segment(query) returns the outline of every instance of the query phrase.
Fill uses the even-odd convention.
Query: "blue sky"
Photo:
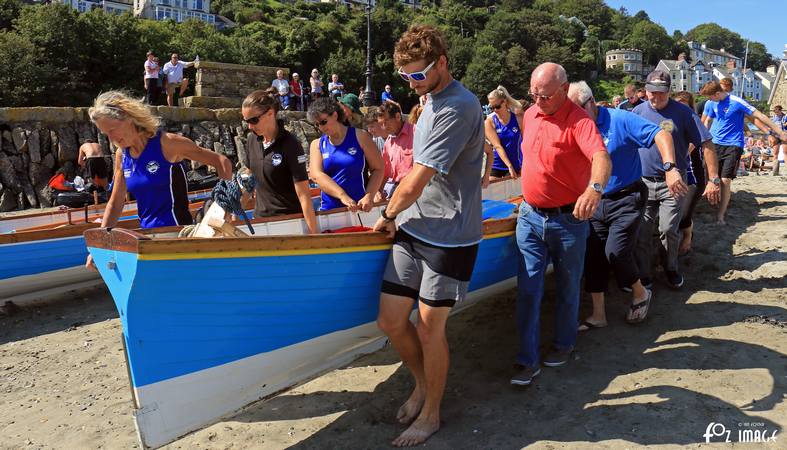
[[[609,6],[616,9],[624,5],[632,16],[641,10],[647,12],[651,20],[664,26],[670,35],[676,28],[684,33],[695,26],[703,23],[714,22],[739,34],[745,39],[749,39],[763,43],[771,54],[780,60],[787,40],[787,0],[767,0],[763,1],[747,0],[715,0],[711,1],[685,0],[605,0]]]

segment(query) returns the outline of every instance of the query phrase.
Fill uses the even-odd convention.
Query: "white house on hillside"
[[[210,0],[58,0],[82,13],[97,8],[103,9],[107,12],[119,14],[129,12],[136,16],[156,20],[173,20],[177,22],[182,22],[189,19],[195,19],[214,25],[224,25],[229,21],[222,19],[217,20],[217,16],[210,13]]]
[[[216,26],[216,16],[210,13],[210,0],[133,0],[133,7],[134,15],[156,20],[164,20],[171,19],[177,22],[182,22],[193,18]]]
[[[132,11],[132,0],[62,0],[62,3],[71,7],[82,13],[98,8],[110,13],[119,14]]]
[[[689,58],[693,61],[705,61],[707,65],[712,67],[717,66],[727,66],[731,61],[735,63],[736,66],[741,66],[742,62],[741,58],[726,52],[723,48],[719,50],[708,48],[705,43],[701,43],[690,41],[688,43],[689,51]]]
[[[762,99],[766,101],[769,97],[775,85],[776,78],[777,66],[771,65],[767,67],[765,72],[755,72],[755,76],[759,79],[762,87]]]
[[[606,52],[606,56],[605,65],[606,69],[617,69],[630,76],[635,80],[640,81],[647,75],[644,71],[643,64],[643,54],[641,50],[635,49],[614,49]]]
[[[767,77],[747,68],[744,74],[741,58],[727,52],[723,49],[719,50],[707,48],[705,44],[689,42],[690,58],[683,54],[679,55],[677,60],[661,60],[656,68],[669,73],[672,79],[672,84],[671,88],[673,92],[684,90],[694,93],[698,93],[704,84],[712,80],[719,81],[723,78],[731,78],[733,82],[733,93],[754,100],[764,100],[768,98],[768,92],[763,91],[763,79]],[[769,90],[773,82],[767,82]]]

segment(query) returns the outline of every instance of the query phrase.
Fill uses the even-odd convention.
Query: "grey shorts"
[[[468,290],[469,280],[475,260],[478,246],[451,248],[444,248],[428,245],[400,231],[397,235],[384,274],[382,288],[383,293],[420,300],[427,305],[435,307],[452,307],[456,302],[465,299]],[[451,276],[437,271],[451,272]]]

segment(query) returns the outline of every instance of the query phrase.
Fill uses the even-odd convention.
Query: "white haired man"
[[[599,205],[590,221],[591,226],[585,259],[585,290],[591,294],[594,312],[578,327],[580,331],[607,326],[604,303],[604,296],[610,268],[614,272],[619,286],[632,288],[632,300],[626,319],[630,323],[642,322],[647,316],[653,292],[644,287],[640,281],[634,254],[634,249],[648,192],[641,179],[642,171],[639,154],[639,147],[649,147],[655,143],[663,161],[675,161],[675,153],[671,134],[653,123],[622,109],[599,108],[596,104],[591,88],[583,81],[571,83],[568,94],[569,99],[587,112],[597,125],[612,161],[612,172]],[[680,192],[686,188],[679,174],[674,171],[668,173],[667,185],[671,191]]]

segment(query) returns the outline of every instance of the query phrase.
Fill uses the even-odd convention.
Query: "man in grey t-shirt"
[[[429,99],[415,127],[413,147],[413,168],[401,181],[374,228],[394,236],[394,245],[384,273],[378,322],[415,378],[415,390],[399,409],[396,417],[402,424],[411,424],[392,444],[398,447],[419,445],[438,430],[440,425],[440,406],[447,376],[449,356],[445,327],[450,308],[465,297],[482,235],[481,198],[481,173],[484,137],[481,107],[477,98],[449,74],[445,40],[438,30],[429,26],[413,26],[396,42],[394,61],[402,77],[419,96],[429,93]],[[417,328],[408,320],[415,302],[419,302]],[[399,215],[398,232],[395,221]]]

